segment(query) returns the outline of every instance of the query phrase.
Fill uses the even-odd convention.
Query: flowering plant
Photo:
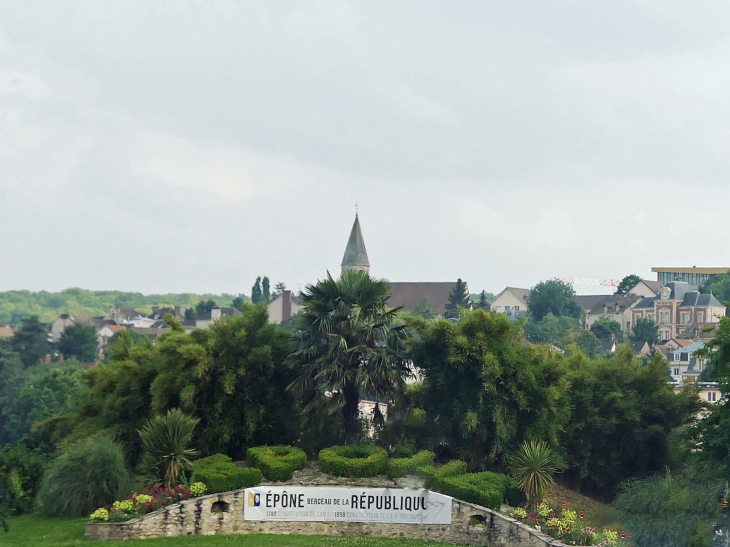
[[[585,513],[569,510],[565,501],[559,504],[552,504],[544,500],[533,509],[528,507],[515,507],[508,512],[510,516],[546,533],[551,536],[564,542],[569,545],[598,545],[610,547],[625,547],[626,534],[605,528],[600,534],[593,528],[584,524]]]
[[[159,487],[152,489],[144,489],[141,493],[133,492],[124,500],[116,501],[113,505],[98,509],[90,517],[91,522],[122,522],[157,510],[168,505],[205,493],[207,487],[202,483],[194,483],[190,490],[179,486],[173,488]]]

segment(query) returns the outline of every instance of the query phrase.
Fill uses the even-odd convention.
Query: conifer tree
[[[446,318],[458,318],[460,308],[464,308],[469,309],[471,306],[470,296],[465,283],[460,277],[448,297],[448,302],[446,305]]]
[[[268,277],[264,275],[262,282],[262,287],[263,301],[267,302],[268,304],[271,300],[270,291],[270,282]]]
[[[254,304],[258,304],[262,300],[263,296],[261,285],[261,278],[262,277],[258,276],[255,283],[252,288],[251,295],[251,300]]]

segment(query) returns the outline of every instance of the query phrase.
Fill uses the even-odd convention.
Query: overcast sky
[[[528,287],[550,277],[619,278],[633,272],[652,279],[651,266],[730,266],[727,241],[730,228],[730,7],[726,1],[603,1],[395,2],[87,1],[40,2],[3,0],[0,13],[0,290],[116,289],[149,292],[246,292],[259,274],[297,289],[339,268],[357,203],[373,275],[399,281],[467,280],[471,289],[498,292],[506,285]]]

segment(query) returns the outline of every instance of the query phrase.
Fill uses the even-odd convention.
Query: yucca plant
[[[172,487],[178,483],[183,472],[189,469],[198,452],[191,447],[193,432],[199,420],[184,413],[178,409],[173,409],[162,415],[157,415],[146,420],[142,428],[139,432],[142,442],[143,455],[139,470],[143,481],[150,485]]]
[[[508,461],[513,477],[517,482],[517,486],[521,489],[531,504],[536,504],[543,498],[546,491],[553,482],[553,476],[562,466],[558,456],[545,441],[525,441],[515,453],[508,457]]]

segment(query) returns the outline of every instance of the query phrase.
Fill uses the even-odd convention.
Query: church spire
[[[346,271],[355,270],[364,271],[368,274],[370,266],[360,226],[358,215],[355,218],[341,265],[343,275]]]

